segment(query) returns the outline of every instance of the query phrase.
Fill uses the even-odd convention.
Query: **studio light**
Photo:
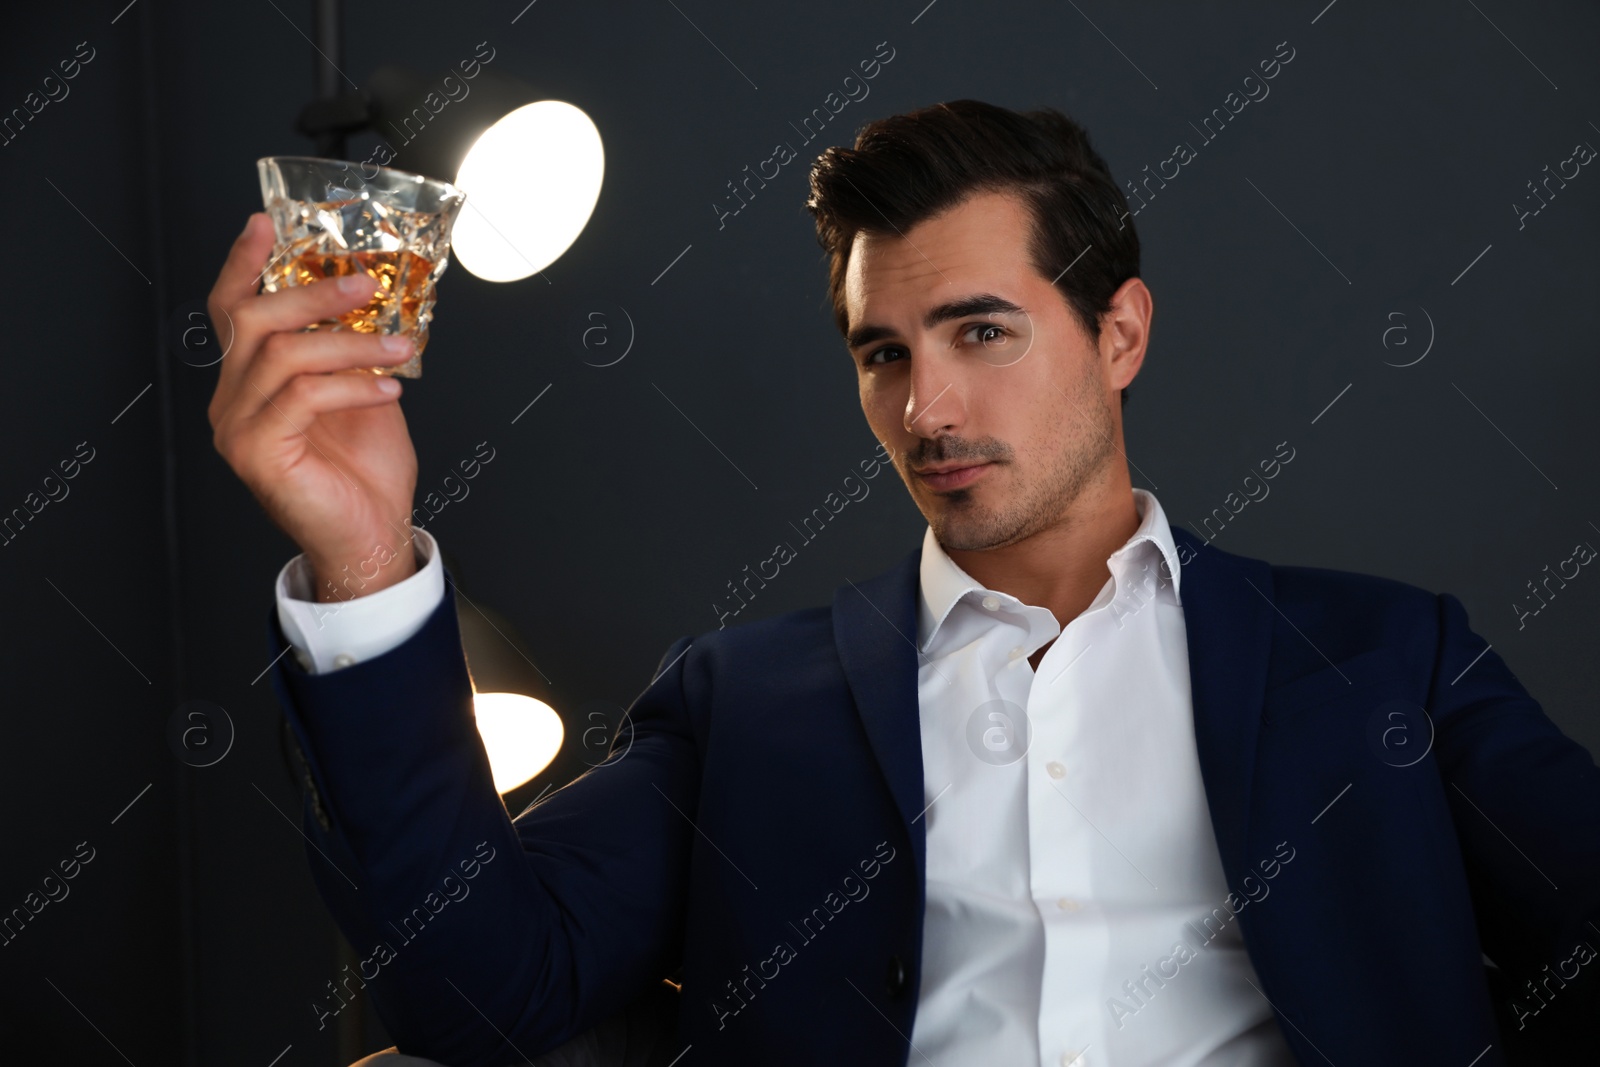
[[[542,701],[517,693],[493,692],[474,692],[474,706],[477,726],[488,756],[496,791],[504,795],[530,781],[547,767],[561,748],[565,730],[558,714]]]
[[[603,180],[604,154],[599,129],[581,108],[472,60],[473,76],[449,67],[432,77],[392,64],[375,69],[362,88],[315,99],[302,110],[295,128],[318,143],[318,155],[346,159],[346,137],[368,130],[382,139],[376,148],[351,161],[367,170],[383,165],[452,182],[467,193],[467,202],[452,231],[452,254],[465,270],[486,281],[520,281],[551,264],[573,244],[593,213]]]
[[[604,153],[598,129],[582,110],[564,101],[544,100],[521,106],[497,121],[474,142],[453,181],[467,193],[467,203],[453,230],[452,249],[464,268],[486,281],[514,281],[547,267],[571,246],[586,225],[598,198],[604,170]]]
[[[572,753],[563,753],[566,730],[560,713],[553,707],[554,696],[525,639],[513,620],[489,605],[479,594],[467,594],[461,587],[462,562],[446,550],[442,564],[456,580],[456,612],[463,650],[473,688],[476,723],[491,767],[495,788],[505,798],[542,773],[545,784],[559,786],[571,779]],[[560,754],[566,756],[557,767],[550,767]]]

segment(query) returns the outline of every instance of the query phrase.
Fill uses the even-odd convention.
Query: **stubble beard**
[[[974,551],[1004,547],[1023,540],[1061,521],[1078,499],[1104,471],[1115,451],[1112,412],[1095,378],[1083,392],[1073,413],[1081,411],[1089,416],[1081,434],[1065,442],[1046,469],[1034,482],[1017,486],[1015,492],[989,507],[977,501],[978,487],[959,490],[940,496],[927,517],[938,543],[948,551]],[[1012,464],[997,464],[996,474]]]

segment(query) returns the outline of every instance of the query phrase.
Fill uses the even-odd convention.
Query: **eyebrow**
[[[928,310],[923,318],[924,329],[930,329],[945,321],[975,315],[994,313],[1023,313],[1025,309],[1008,299],[991,293],[982,293],[964,297],[938,305]],[[896,331],[889,326],[865,324],[849,332],[846,338],[847,347],[853,350],[871,342],[896,335]]]

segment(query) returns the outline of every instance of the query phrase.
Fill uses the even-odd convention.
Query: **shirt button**
[[[1078,902],[1070,898],[1062,897],[1057,902],[1059,909],[1070,912],[1078,910],[1079,906]]]
[[[1059,762],[1055,761],[1051,761],[1046,764],[1046,770],[1050,777],[1057,779],[1064,777],[1065,773],[1065,767]]]
[[[1000,606],[1000,602],[998,598],[992,595],[983,596],[981,603],[984,608],[990,611],[998,610]]]
[[[1086,1062],[1083,1057],[1083,1054],[1074,1050],[1068,1050],[1062,1054],[1061,1061],[1062,1067],[1086,1067]]]
[[[333,662],[334,668],[343,668],[353,665],[356,661],[352,654],[346,653],[340,653],[334,658]]]

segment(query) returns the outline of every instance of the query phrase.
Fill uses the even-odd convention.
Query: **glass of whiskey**
[[[365,271],[380,284],[368,305],[304,328],[407,335],[413,340],[413,355],[401,365],[362,368],[360,372],[418,378],[436,298],[436,282],[447,268],[451,230],[465,200],[465,192],[448,182],[397,169],[313,157],[279,156],[259,158],[257,165],[264,206],[275,226],[276,242],[261,283],[268,292]]]

